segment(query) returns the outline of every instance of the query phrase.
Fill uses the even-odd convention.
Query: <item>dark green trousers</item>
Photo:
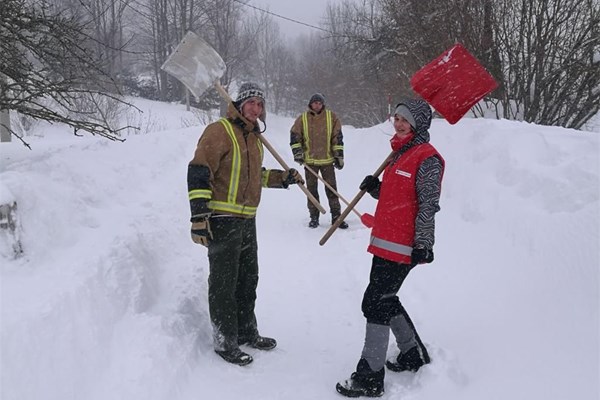
[[[241,218],[225,216],[211,216],[210,221],[213,238],[208,247],[208,255],[210,266],[208,284],[209,310],[214,333],[214,344],[216,350],[230,350],[238,347],[238,339],[251,339],[258,335],[257,324],[255,314],[256,289],[258,284],[258,250],[255,218]]]
[[[324,180],[333,188],[337,191],[337,185],[334,165],[308,165],[314,172],[319,173]],[[335,193],[325,186],[325,191],[331,213],[334,218],[339,216],[341,212],[341,208],[339,199]],[[318,182],[319,184],[318,178],[305,168],[305,174],[306,186],[310,193],[319,201]],[[311,218],[320,216],[319,211],[313,203],[309,200],[307,200],[307,204]]]

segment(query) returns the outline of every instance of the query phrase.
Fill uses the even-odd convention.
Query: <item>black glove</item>
[[[334,167],[339,170],[343,169],[344,165],[344,159],[340,157],[335,157],[334,160]]]
[[[208,247],[209,242],[213,237],[212,232],[210,228],[210,224],[209,220],[210,214],[201,214],[199,215],[194,215],[191,220],[192,222],[191,231],[191,235],[193,242]]]
[[[303,184],[305,183],[302,177],[298,171],[291,167],[288,171],[284,172],[283,177],[282,184],[284,188],[286,188],[291,184]]]
[[[419,248],[415,248],[412,252],[411,257],[411,263],[413,266],[419,264],[431,263],[434,259],[434,254],[432,249]]]
[[[368,192],[370,192],[378,188],[380,184],[380,182],[378,178],[371,175],[367,175],[363,180],[359,187],[360,190],[364,190]]]

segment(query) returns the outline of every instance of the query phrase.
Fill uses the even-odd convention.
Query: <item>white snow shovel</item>
[[[184,84],[198,100],[205,91],[214,86],[225,101],[232,102],[231,98],[225,89],[220,83],[220,79],[226,70],[226,66],[222,58],[212,47],[196,34],[189,31],[164,63],[161,68]],[[287,172],[290,168],[261,133],[259,137],[264,145]],[[319,202],[308,190],[303,184],[298,183],[298,186],[321,213],[325,214],[326,212]]]
[[[226,66],[223,60],[217,52],[207,43],[194,33],[189,31],[177,46],[164,63],[161,68],[184,84],[192,93],[199,100],[201,95],[218,81],[225,72]]]

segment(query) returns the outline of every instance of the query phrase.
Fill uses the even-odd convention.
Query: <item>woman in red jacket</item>
[[[382,181],[373,176],[366,176],[360,186],[360,190],[367,190],[378,202],[368,252],[373,254],[369,285],[364,293],[362,311],[367,321],[364,347],[356,369],[349,379],[338,383],[335,390],[347,397],[369,396],[376,397],[384,394],[384,366],[393,371],[416,371],[422,366],[430,362],[429,356],[408,314],[399,300],[397,293],[411,269],[418,264],[431,263],[433,258],[435,215],[440,209],[439,203],[444,166],[444,159],[429,142],[429,131],[432,115],[430,106],[424,100],[409,100],[397,105],[394,115],[395,136],[390,140],[394,155],[383,173]],[[390,328],[394,334],[400,352],[398,356],[386,362]]]

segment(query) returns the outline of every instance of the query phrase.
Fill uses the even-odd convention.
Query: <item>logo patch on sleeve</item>
[[[412,174],[408,172],[399,169],[395,171],[396,174],[409,178],[411,178]]]

